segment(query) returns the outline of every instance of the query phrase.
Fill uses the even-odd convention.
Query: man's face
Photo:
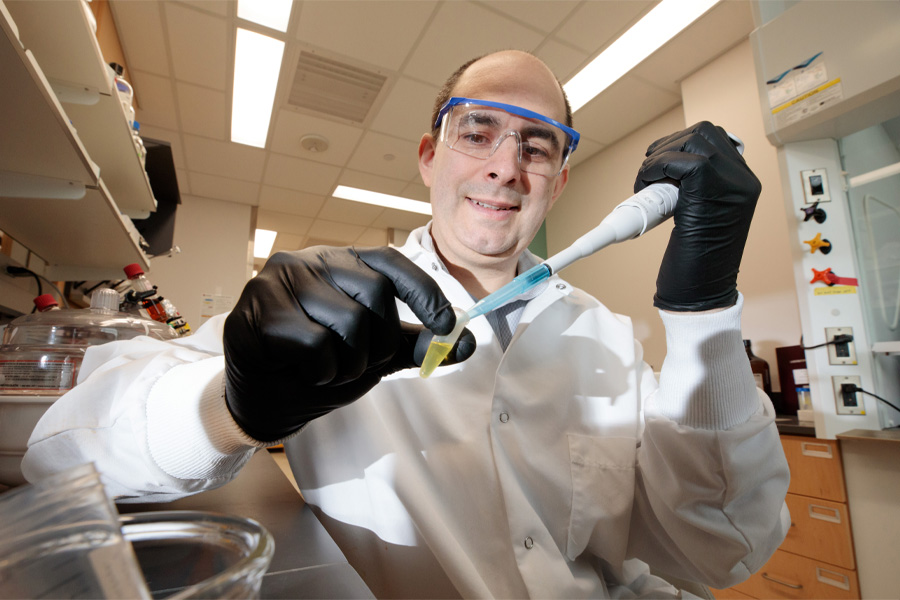
[[[495,264],[497,260],[517,257],[530,243],[547,213],[564,188],[568,177],[568,166],[558,175],[543,176],[521,170],[515,136],[508,136],[490,157],[481,159],[451,149],[427,134],[420,143],[420,170],[425,184],[430,187],[433,216],[432,235],[442,256],[456,266],[477,268]],[[515,105],[564,122],[565,108],[557,82],[546,68],[532,57],[516,53],[490,56],[473,64],[462,77],[454,90],[454,95]]]

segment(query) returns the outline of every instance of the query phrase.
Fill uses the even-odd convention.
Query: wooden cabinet
[[[710,590],[718,600],[748,598],[795,598],[848,599],[860,597],[840,452],[837,441],[795,436],[782,435],[781,439],[791,472],[791,481],[786,501],[791,514],[791,527],[783,543],[770,560],[755,574],[746,581],[726,590]]]

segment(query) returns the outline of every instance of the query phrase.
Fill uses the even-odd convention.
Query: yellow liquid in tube
[[[422,364],[420,371],[420,376],[427,377],[443,362],[450,352],[453,346],[451,343],[444,343],[436,341],[432,341],[429,346]]]

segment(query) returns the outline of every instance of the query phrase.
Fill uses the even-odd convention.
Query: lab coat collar
[[[435,250],[430,233],[431,222],[412,231],[404,245],[399,250],[438,281],[442,286],[449,299],[454,305],[465,307],[474,301],[465,289],[448,271]],[[570,295],[575,288],[554,273],[547,281],[547,285],[541,293],[529,301],[523,319],[528,315],[536,315],[554,301]],[[526,249],[520,256],[518,262],[518,273],[522,273],[540,263],[541,259]]]

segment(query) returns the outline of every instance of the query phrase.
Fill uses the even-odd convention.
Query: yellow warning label
[[[816,287],[814,290],[814,296],[822,296],[846,294],[857,294],[857,286],[835,286],[827,287]]]
[[[815,88],[779,106],[772,110],[773,115],[801,102],[841,82],[840,77]]]

